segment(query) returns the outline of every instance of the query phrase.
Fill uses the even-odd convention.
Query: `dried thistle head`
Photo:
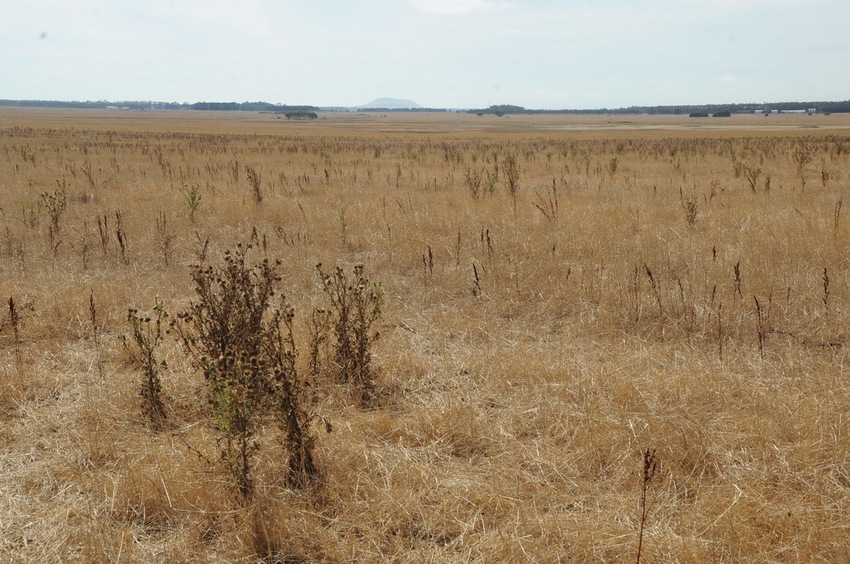
[[[647,484],[653,481],[660,466],[660,461],[656,454],[656,449],[646,449],[643,454],[644,463],[643,468],[643,481]]]

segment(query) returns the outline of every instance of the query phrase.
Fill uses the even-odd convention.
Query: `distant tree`
[[[493,105],[486,109],[482,109],[470,110],[470,113],[475,113],[479,116],[485,114],[494,114],[500,117],[509,114],[538,113],[541,111],[539,110],[528,110],[525,108],[520,106],[503,104],[504,105]]]
[[[527,111],[524,107],[513,105],[504,104],[506,105],[495,105],[490,108],[494,113],[511,114],[515,114],[524,113]]]
[[[232,102],[199,102],[191,105],[191,109],[206,111],[234,111],[239,109],[239,104]]]
[[[318,116],[317,113],[300,110],[285,113],[284,116],[288,119],[297,119],[301,120],[306,119],[317,119]]]

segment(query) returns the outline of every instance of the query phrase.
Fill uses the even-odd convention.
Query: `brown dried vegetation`
[[[733,118],[721,128],[639,117],[628,125],[584,118],[393,115],[387,118],[335,114],[305,125],[250,114],[116,113],[7,109],[0,124],[0,295],[9,306],[0,323],[0,560],[20,562],[108,561],[285,562],[847,561],[850,557],[850,390],[847,328],[850,324],[850,225],[840,214],[850,181],[850,126],[845,117]],[[269,280],[285,298],[293,329],[281,356],[299,376],[316,479],[307,488],[293,483],[287,464],[293,455],[285,423],[252,419],[244,446],[250,453],[250,481],[234,484],[204,374],[175,335],[164,335],[134,308],[191,311],[199,269],[218,261],[239,242],[281,266]],[[341,298],[336,285],[362,295],[350,311],[371,320],[363,334],[343,332],[331,315]],[[141,356],[122,347],[122,337],[152,346]],[[332,348],[344,340],[361,357],[339,357]]]

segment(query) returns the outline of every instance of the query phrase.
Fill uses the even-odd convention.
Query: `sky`
[[[850,100],[850,3],[846,0],[187,0],[0,0],[0,99],[87,101],[239,102],[252,101],[323,106],[356,106],[381,97],[408,98],[428,108],[485,108],[495,104],[511,104],[537,109],[586,109],[657,105]]]

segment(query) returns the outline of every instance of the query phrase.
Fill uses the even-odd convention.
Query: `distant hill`
[[[363,105],[357,106],[357,108],[366,109],[418,109],[423,107],[414,101],[394,98],[379,98]]]

